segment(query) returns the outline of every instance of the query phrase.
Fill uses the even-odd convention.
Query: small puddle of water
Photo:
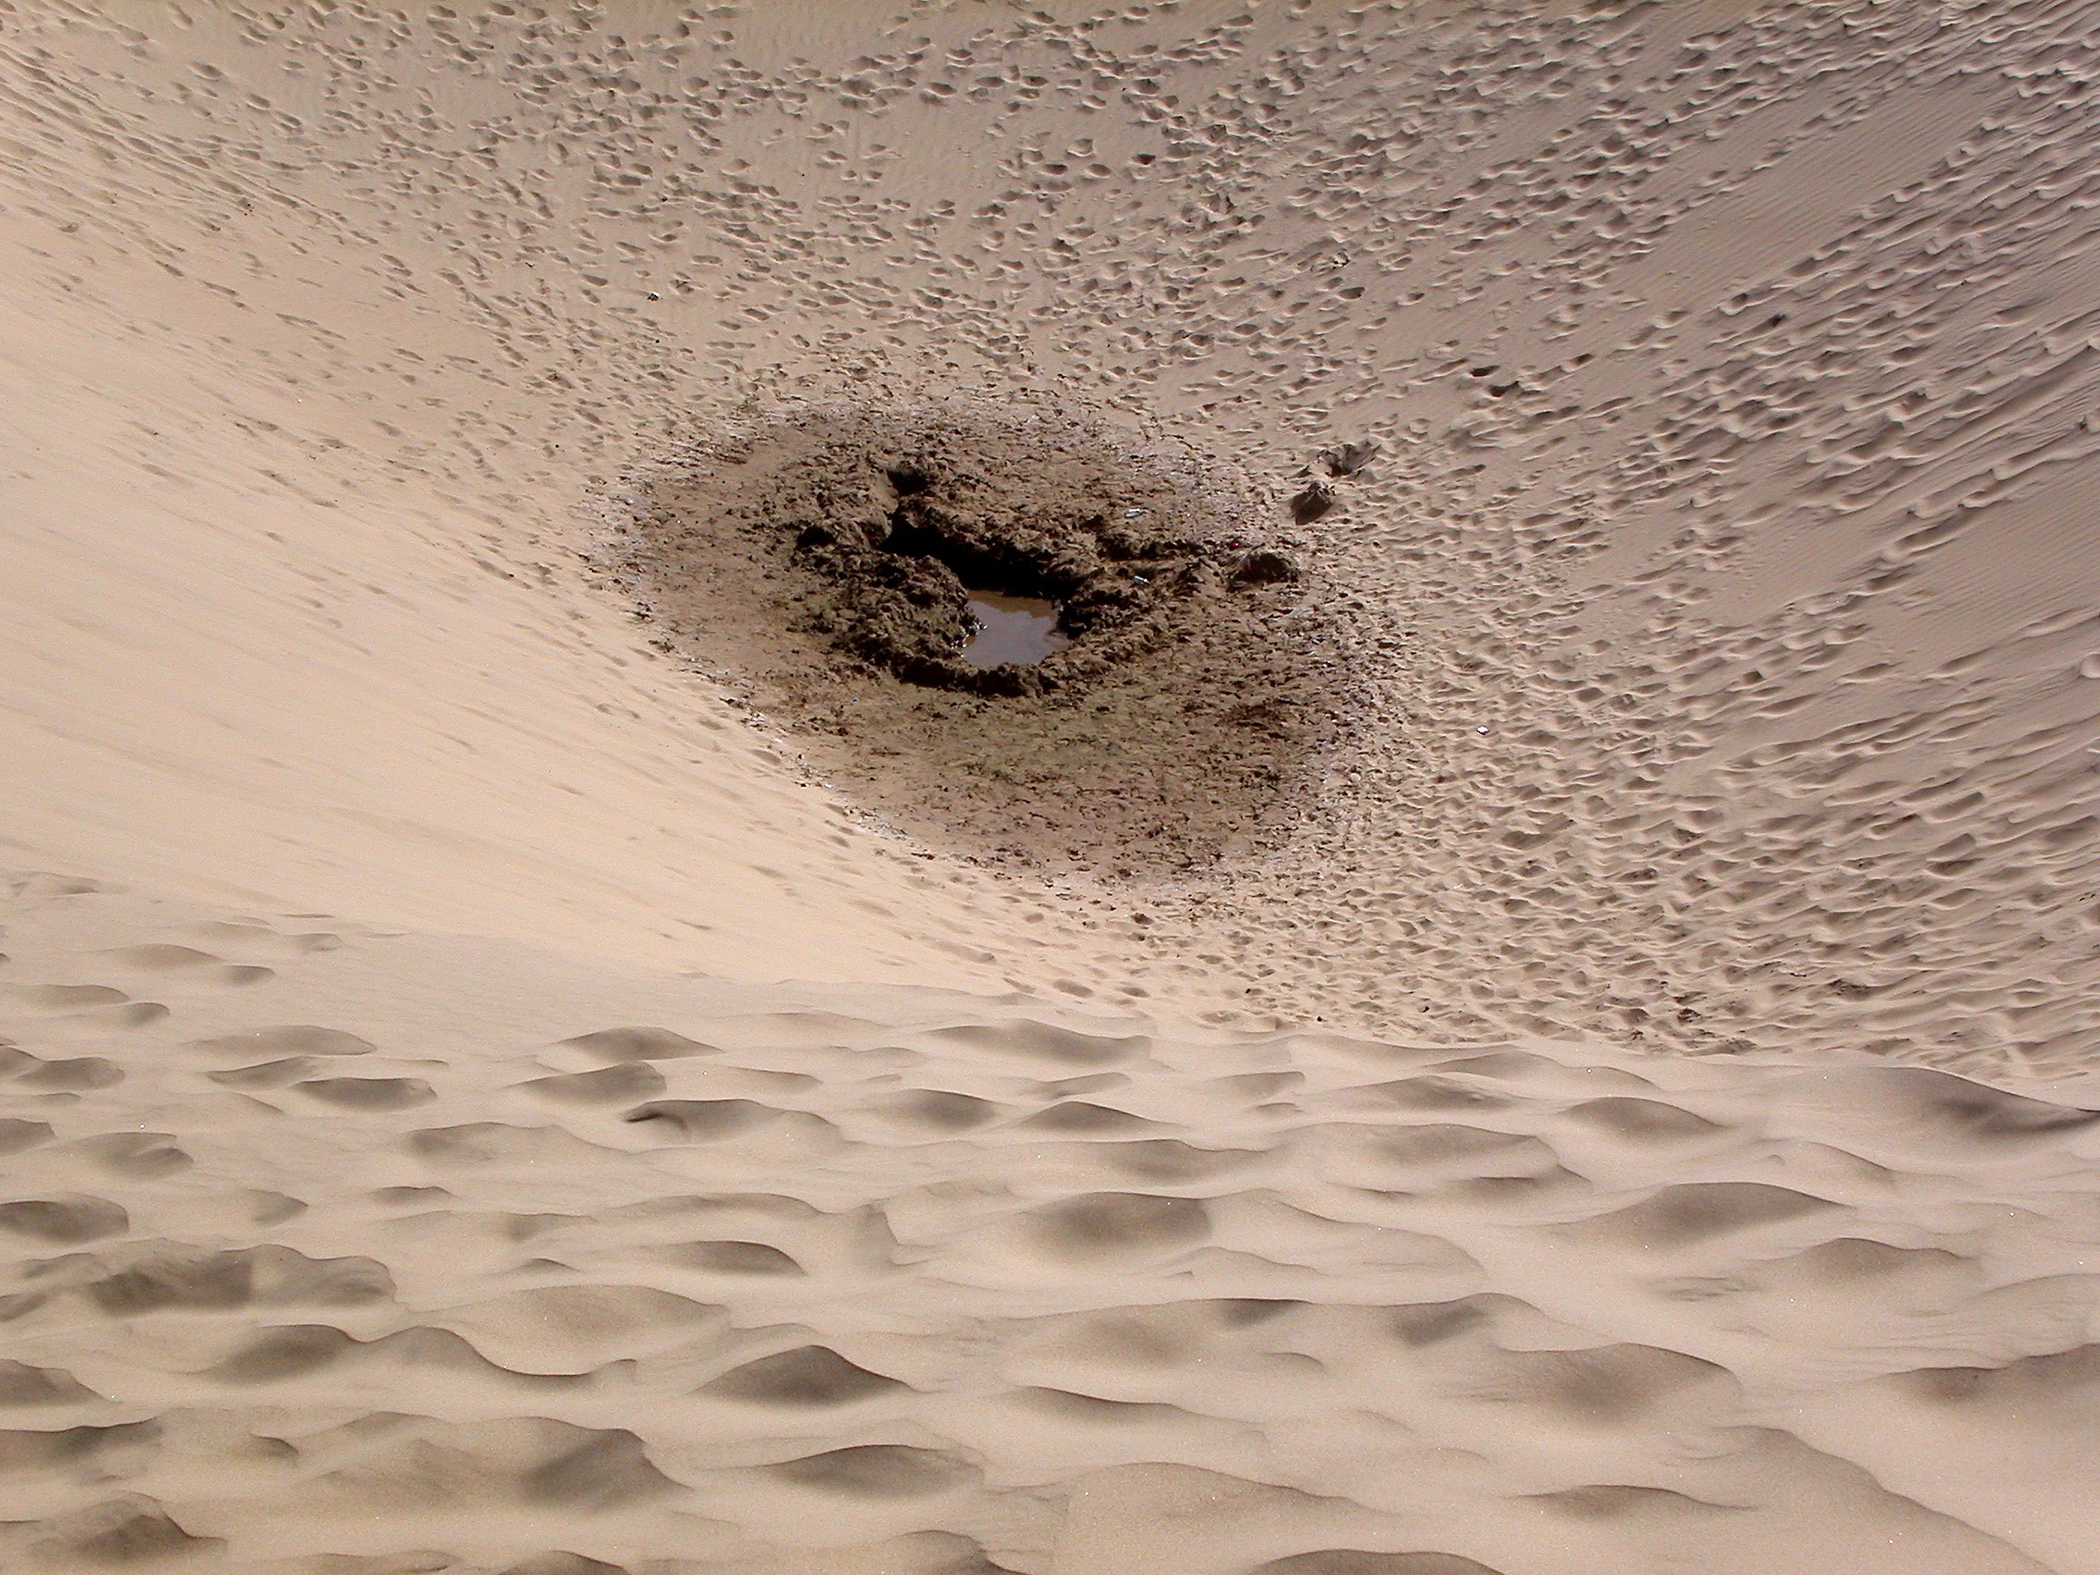
[[[1070,645],[1070,638],[1056,629],[1058,605],[1048,600],[977,591],[971,592],[968,606],[980,629],[961,657],[971,667],[986,669],[1005,664],[1031,665]]]

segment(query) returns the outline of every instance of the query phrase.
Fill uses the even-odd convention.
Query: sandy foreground
[[[2092,4],[996,4],[87,6],[0,8],[0,868],[0,1567],[463,1575],[1580,1575],[1616,1571],[2100,1573],[2100,817],[2100,416]],[[708,444],[843,405],[873,413],[1054,408],[1251,490],[1297,565],[1328,744],[1213,865],[1042,844],[1028,869],[978,835],[1030,782],[971,767],[966,828],[895,792],[810,708],[769,714],[762,679],[647,616],[609,565],[613,544]],[[1318,514],[1289,507],[1339,444],[1377,444]]]

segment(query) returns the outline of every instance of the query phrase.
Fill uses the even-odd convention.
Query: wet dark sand
[[[1016,413],[983,403],[853,416],[830,411],[791,415],[661,467],[627,534],[623,578],[667,643],[791,731],[817,771],[889,824],[961,857],[1037,872],[1080,870],[1118,881],[1194,870],[1280,841],[1300,812],[1344,726],[1351,692],[1315,595],[1287,553],[1293,527],[1271,494],[1221,460],[1149,453],[1071,416]],[[969,579],[1058,590],[1056,618],[1071,636],[1027,665],[973,658]],[[1034,654],[1051,598],[1031,596],[1036,615],[990,606]]]

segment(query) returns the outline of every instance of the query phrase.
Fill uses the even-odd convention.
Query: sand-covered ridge
[[[322,1575],[983,1575],[1589,1575],[1596,1570],[2100,1572],[2094,1430],[2100,1002],[2100,303],[2090,0],[1002,3],[0,4],[0,1566]],[[969,592],[1059,598],[1070,644],[1030,677],[964,671]]]

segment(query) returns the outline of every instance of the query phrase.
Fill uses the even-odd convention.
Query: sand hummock
[[[0,1240],[0,1569],[284,1575],[1850,1575],[2100,1575],[2100,1358],[2100,579],[2091,4],[1846,0],[1211,0],[167,6],[78,2],[0,13]],[[970,663],[972,593],[1051,602],[1067,644],[1036,666]]]

